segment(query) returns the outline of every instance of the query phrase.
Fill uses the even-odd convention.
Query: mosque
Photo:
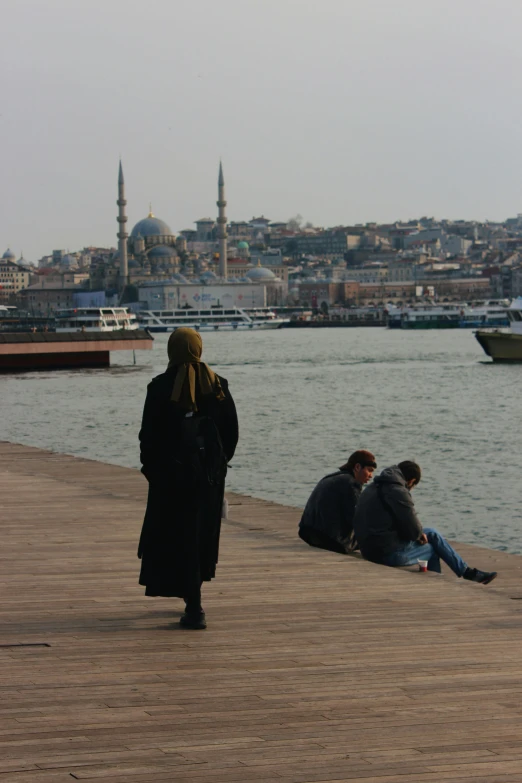
[[[187,242],[184,236],[176,236],[166,222],[156,217],[150,209],[148,216],[137,223],[128,235],[126,228],[127,218],[126,212],[125,185],[122,165],[120,160],[118,179],[118,251],[113,255],[112,264],[119,267],[118,286],[122,291],[127,284],[138,284],[147,282],[153,279],[173,282],[177,279],[181,282],[187,282],[181,273],[183,264],[187,257]],[[218,182],[218,195],[217,240],[219,247],[219,274],[208,271],[192,282],[207,284],[218,281],[272,284],[281,282],[272,270],[251,263],[249,244],[243,240],[238,243],[234,258],[229,259],[229,252],[227,242],[227,226],[225,188],[223,170],[220,162]]]
[[[128,282],[137,282],[152,275],[161,276],[170,275],[179,271],[180,263],[179,251],[184,249],[184,243],[182,239],[178,240],[168,225],[162,220],[154,216],[151,209],[146,218],[137,222],[128,237],[126,229],[127,216],[126,211],[125,186],[122,165],[120,161],[118,181],[118,201],[119,212],[117,220],[119,225],[118,238],[118,250],[113,260],[119,264],[120,278],[120,286],[122,290]]]

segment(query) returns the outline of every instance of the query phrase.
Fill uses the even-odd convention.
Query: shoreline
[[[303,507],[277,502],[271,499],[225,489],[225,495],[229,502],[229,518],[227,522],[234,523],[234,508],[246,508],[257,517],[260,512],[266,512],[269,516],[263,518],[264,532],[273,534],[298,542],[299,546],[307,546],[297,536],[297,529]],[[115,462],[106,462],[88,457],[70,454],[0,439],[0,451],[4,446],[27,450],[27,456],[32,451],[35,457],[46,455],[61,462],[62,459],[109,468],[134,474],[134,478],[138,480],[142,486],[137,490],[135,498],[143,501],[142,512],[145,512],[148,484],[138,468],[128,467]],[[488,562],[497,564],[482,570],[497,570],[499,562],[503,559],[517,558],[520,562],[520,569],[522,573],[522,554],[509,552],[475,543],[461,541],[448,538],[461,554],[467,551],[472,558],[475,551],[483,553]],[[315,552],[322,551],[312,547],[306,547]],[[50,469],[49,476],[55,476],[54,470]],[[443,568],[446,573],[449,569],[443,563]],[[80,477],[76,477],[76,481],[83,483]],[[519,588],[522,596],[522,580]],[[283,529],[279,526],[282,520],[284,525]],[[450,573],[450,578],[455,579],[454,575]],[[86,485],[92,486],[89,480]],[[71,462],[71,467],[75,464]]]
[[[49,454],[66,456],[71,458],[104,465],[108,465],[127,470],[133,470],[141,475],[139,468],[131,466],[123,465],[119,462],[106,461],[67,452],[62,452],[45,447],[19,442],[3,440],[0,437],[0,445],[5,444],[38,450]],[[261,495],[251,495],[247,493],[239,491],[226,489],[226,496],[237,496],[241,498],[250,498],[251,500],[269,504],[293,511],[300,516],[303,510],[304,506],[299,506],[274,500],[269,497]],[[510,555],[522,558],[522,552],[513,552],[479,543],[475,543],[470,541],[463,541],[452,537],[446,536],[451,542],[457,546],[468,546],[494,553]],[[299,518],[294,525],[296,531]]]

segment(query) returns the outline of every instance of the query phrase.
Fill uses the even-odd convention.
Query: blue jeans
[[[468,566],[438,531],[432,528],[425,528],[424,532],[428,539],[428,543],[409,542],[383,558],[382,564],[394,567],[414,565],[420,560],[428,560],[428,570],[440,573],[441,569],[440,559],[444,561],[457,576],[462,577]]]

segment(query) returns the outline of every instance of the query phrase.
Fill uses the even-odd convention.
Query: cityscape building
[[[105,292],[109,299],[126,289],[125,302],[143,300],[139,289],[158,285],[156,293],[166,303],[172,290],[184,286],[205,287],[205,298],[211,302],[219,284],[264,287],[267,304],[285,304],[290,286],[290,302],[310,303],[321,300],[326,304],[416,301],[431,298],[450,302],[478,296],[509,298],[520,294],[522,286],[522,215],[499,222],[488,221],[440,220],[429,217],[383,224],[371,223],[326,228],[305,223],[299,215],[286,221],[272,221],[263,215],[228,223],[224,173],[221,161],[218,170],[217,218],[206,217],[195,220],[196,228],[173,232],[168,223],[154,215],[152,209],[128,231],[127,203],[122,161],[118,169],[117,248],[86,247],[78,251],[54,250],[39,260],[37,269],[28,271],[25,261],[7,249],[0,261],[0,302],[17,300],[42,311],[62,306],[66,290]],[[81,274],[74,282],[67,275],[74,272]],[[152,293],[145,295],[150,305]]]
[[[17,262],[15,253],[8,248],[3,254],[0,260],[0,304],[5,305],[12,304],[18,292],[26,287],[30,281],[32,273],[25,265],[25,261],[22,256]]]

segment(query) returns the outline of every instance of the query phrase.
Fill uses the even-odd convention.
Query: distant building
[[[364,267],[355,269],[351,268],[344,272],[345,279],[356,281],[362,283],[375,283],[381,281],[386,281],[388,278],[388,267],[385,265],[370,265]]]
[[[211,218],[202,218],[196,221],[196,234],[195,241],[200,242],[213,242],[217,240],[216,221]]]
[[[295,240],[297,253],[301,255],[309,255],[339,257],[343,258],[348,250],[358,247],[360,243],[360,236],[349,235],[342,231],[325,231],[320,233],[296,235]]]
[[[59,275],[39,275],[37,282],[20,291],[18,295],[20,307],[36,314],[51,315],[57,310],[74,306],[74,293],[82,290],[89,279],[88,273],[76,273],[72,272]]]
[[[266,231],[271,221],[263,216],[259,217],[253,217],[249,222],[249,226],[256,231]]]
[[[166,310],[186,308],[202,309],[214,307],[237,307],[250,308],[267,306],[269,299],[266,286],[253,284],[219,283],[208,285],[186,283],[162,282],[142,284],[139,289],[139,301],[142,309],[155,310]]]
[[[5,305],[11,302],[18,292],[29,285],[31,277],[33,273],[23,265],[25,260],[21,258],[16,263],[16,255],[8,248],[0,259],[0,303]]]

